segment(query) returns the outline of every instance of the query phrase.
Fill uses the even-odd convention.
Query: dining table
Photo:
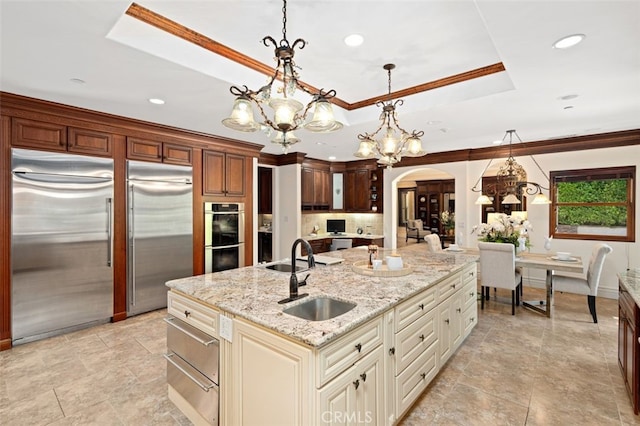
[[[515,265],[517,267],[536,269],[542,269],[546,271],[545,285],[546,289],[546,300],[534,301],[522,301],[523,306],[546,315],[550,319],[553,293],[553,284],[552,280],[554,272],[565,272],[582,274],[584,265],[580,256],[571,256],[566,259],[561,259],[554,253],[532,253],[527,251],[516,254]],[[479,249],[465,247],[457,250],[445,249],[444,252],[453,253],[475,254],[479,255]]]

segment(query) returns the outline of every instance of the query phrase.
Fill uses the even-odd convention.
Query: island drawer
[[[477,306],[471,306],[466,308],[463,312],[462,320],[463,322],[462,326],[463,330],[463,339],[467,337],[472,330],[475,325],[477,321]]]
[[[168,291],[167,313],[183,321],[215,338],[219,339],[219,334],[218,319],[219,313],[215,310],[193,300],[174,291]]]
[[[395,308],[395,332],[399,332],[407,326],[415,321],[427,313],[437,305],[437,286],[435,286],[430,288],[402,303]]]
[[[431,310],[396,335],[394,344],[396,365],[395,375],[398,375],[437,340],[438,336],[435,322],[436,310]]]
[[[462,290],[463,305],[461,309],[465,310],[469,307],[477,303],[477,282],[474,280],[465,283]]]
[[[438,285],[439,289],[439,302],[444,301],[462,288],[462,282],[460,272],[451,277],[447,278],[442,282]]]
[[[426,350],[398,376],[395,378],[396,418],[401,418],[404,413],[416,400],[425,389],[438,372],[437,353],[438,342],[436,341]]]
[[[477,284],[477,266],[474,262],[473,264],[466,266],[462,272],[462,277],[463,285],[465,285],[471,282],[473,282]]]
[[[317,388],[320,388],[343,371],[350,367],[357,361],[383,342],[384,337],[383,324],[383,318],[379,317],[349,333],[319,351],[318,356],[317,378],[316,382]]]

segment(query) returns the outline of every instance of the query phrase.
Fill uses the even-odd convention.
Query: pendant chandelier
[[[373,158],[379,156],[378,163],[389,168],[401,161],[402,156],[409,157],[416,157],[423,156],[427,153],[422,150],[422,142],[420,138],[424,135],[423,131],[414,131],[410,133],[400,127],[396,113],[396,106],[403,105],[403,99],[393,101],[391,99],[385,102],[381,101],[376,102],[376,106],[382,107],[382,112],[379,118],[381,122],[376,131],[372,133],[359,134],[358,138],[360,141],[358,151],[353,155],[359,158]],[[395,68],[395,64],[386,64],[382,67],[388,72],[388,95],[391,96],[391,71]],[[384,128],[384,131],[379,140],[375,138]]]
[[[542,191],[550,189],[537,183],[527,181],[527,174],[524,168],[516,161],[512,155],[512,140],[514,134],[521,143],[522,141],[515,130],[507,130],[502,140],[503,143],[509,135],[509,156],[505,162],[499,169],[496,176],[498,181],[494,184],[490,185],[483,190],[481,182],[483,176],[493,161],[491,158],[477,182],[471,190],[475,192],[480,192],[481,194],[474,204],[484,205],[493,204],[492,197],[499,196],[503,197],[502,204],[520,204],[523,194],[535,196],[530,204],[550,204],[551,202]],[[547,176],[533,156],[531,157],[533,161],[541,172]]]
[[[294,55],[294,50],[297,46],[302,50],[306,45],[306,41],[300,38],[296,39],[292,44],[288,41],[286,32],[287,16],[287,2],[284,0],[282,9],[283,17],[282,39],[278,42],[270,36],[265,36],[261,42],[266,46],[272,45],[275,49],[275,58],[277,63],[273,74],[265,85],[256,91],[251,90],[245,84],[241,88],[237,86],[232,86],[229,91],[236,97],[231,116],[221,121],[225,126],[238,131],[253,132],[262,129],[269,137],[275,132],[272,142],[281,145],[283,152],[287,153],[290,146],[301,140],[292,133],[301,127],[313,132],[330,132],[342,128],[343,124],[335,120],[330,100],[336,95],[335,90],[313,92],[309,86],[302,83],[298,80],[297,67],[293,59]],[[298,89],[312,97],[310,101],[306,106],[292,97]],[[257,123],[254,119],[254,114],[252,105],[256,106],[262,118],[262,123]],[[269,118],[265,110],[267,105],[273,112],[273,119]],[[312,107],[314,111],[311,121],[305,122]],[[274,88],[273,83],[277,80],[282,81],[282,86]]]

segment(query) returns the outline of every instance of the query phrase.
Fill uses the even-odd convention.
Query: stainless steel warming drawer
[[[198,329],[174,317],[169,316],[165,320],[167,324],[167,343],[168,353],[164,356],[167,360],[167,382],[172,387],[202,416],[213,425],[218,425],[219,399],[219,341]]]

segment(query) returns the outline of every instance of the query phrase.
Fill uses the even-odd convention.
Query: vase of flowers
[[[446,210],[441,213],[440,218],[442,224],[444,228],[446,235],[451,235],[451,236],[455,234],[455,213]]]
[[[519,251],[523,251],[525,247],[529,247],[529,240],[528,233],[532,230],[532,226],[528,220],[524,220],[512,217],[505,214],[500,214],[496,220],[489,224],[483,223],[473,228],[472,233],[477,233],[480,241],[488,242],[507,243],[513,244]]]

